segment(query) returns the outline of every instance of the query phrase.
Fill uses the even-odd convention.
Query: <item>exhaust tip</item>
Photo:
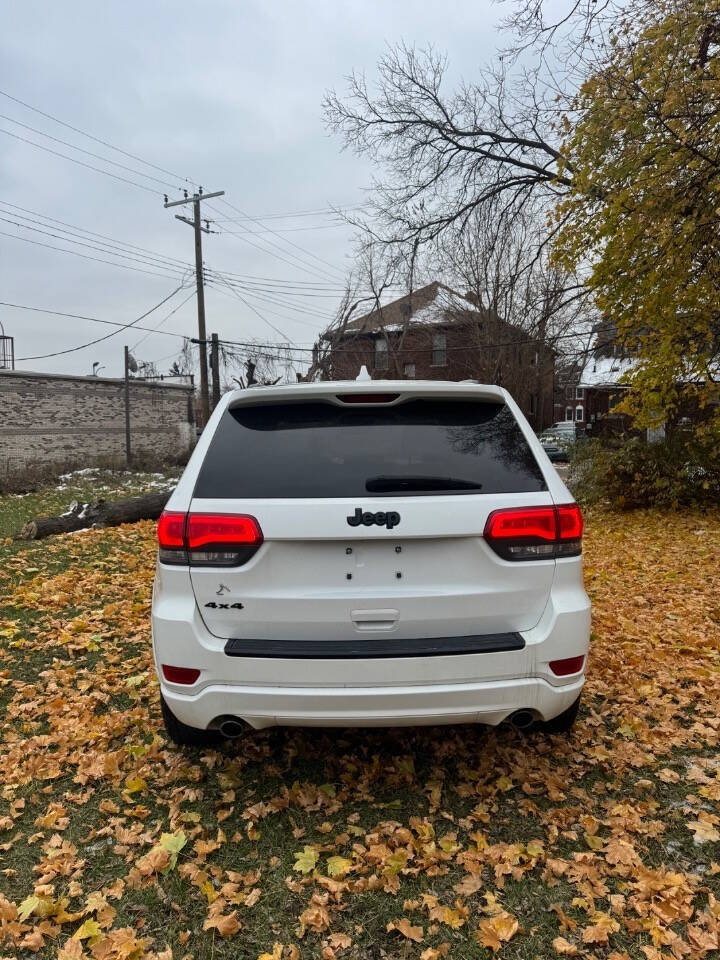
[[[531,710],[521,709],[514,712],[509,719],[511,724],[517,729],[527,729],[534,723],[535,717]]]
[[[247,726],[242,720],[232,717],[225,717],[218,724],[218,729],[222,736],[228,739],[235,739],[243,735]]]

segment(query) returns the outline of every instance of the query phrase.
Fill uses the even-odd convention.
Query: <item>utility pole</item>
[[[220,383],[219,360],[219,339],[217,333],[211,333],[211,366],[213,382],[212,383],[212,406],[214,410],[220,400]]]
[[[209,221],[206,220],[206,226],[202,227],[201,214],[201,200],[224,196],[225,191],[218,191],[204,195],[201,186],[197,193],[177,201],[169,201],[166,195],[164,204],[165,208],[192,203],[193,207],[193,219],[175,214],[177,219],[193,227],[195,238],[195,256],[198,320],[198,331],[200,370],[200,398],[202,423],[203,427],[207,424],[210,413],[208,378],[207,347],[205,316],[203,261],[202,260],[202,233],[210,233]]]
[[[124,348],[124,378],[125,382],[124,386],[125,402],[125,434],[126,456],[126,464],[129,469],[131,463],[131,443],[130,420],[130,379],[129,375],[130,371],[130,352],[127,344]]]

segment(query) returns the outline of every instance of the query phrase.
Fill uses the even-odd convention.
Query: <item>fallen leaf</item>
[[[418,943],[422,942],[424,938],[424,931],[422,926],[413,926],[407,918],[401,918],[401,919],[389,922],[386,928],[387,932],[397,931],[406,938]]]

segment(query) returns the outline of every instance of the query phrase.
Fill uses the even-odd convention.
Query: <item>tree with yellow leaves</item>
[[[564,169],[571,188],[556,210],[561,227],[555,253],[566,266],[589,268],[589,282],[600,310],[616,324],[621,340],[640,358],[624,406],[640,425],[651,425],[683,413],[690,403],[706,411],[701,432],[720,433],[720,145],[720,11],[716,0],[660,0],[651,4],[634,4],[616,23],[604,51],[580,89],[565,120]]]

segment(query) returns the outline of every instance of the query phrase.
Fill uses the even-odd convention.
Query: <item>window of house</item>
[[[416,367],[414,363],[409,363],[404,365],[403,372],[404,377],[409,378],[415,378],[416,374]]]
[[[387,370],[389,366],[388,357],[388,343],[386,339],[382,338],[375,339],[375,355],[374,364],[376,370]]]
[[[571,386],[566,386],[565,391],[565,396],[566,400],[570,400],[574,399],[573,387]]]
[[[531,359],[531,365],[536,366],[538,365],[539,357],[539,355],[537,351],[536,351],[532,354]]]
[[[584,418],[584,407],[581,405],[577,405],[575,411],[575,421],[582,421]]]
[[[443,333],[433,335],[432,342],[432,366],[447,366],[447,336]]]
[[[573,408],[571,407],[566,407],[565,414],[565,420],[568,421],[573,421],[574,417],[573,416]]]
[[[575,399],[584,399],[584,388],[578,387],[577,386],[575,393]]]
[[[529,402],[529,409],[531,414],[536,414],[536,408],[537,404],[536,400],[536,396],[534,393],[530,395]]]

